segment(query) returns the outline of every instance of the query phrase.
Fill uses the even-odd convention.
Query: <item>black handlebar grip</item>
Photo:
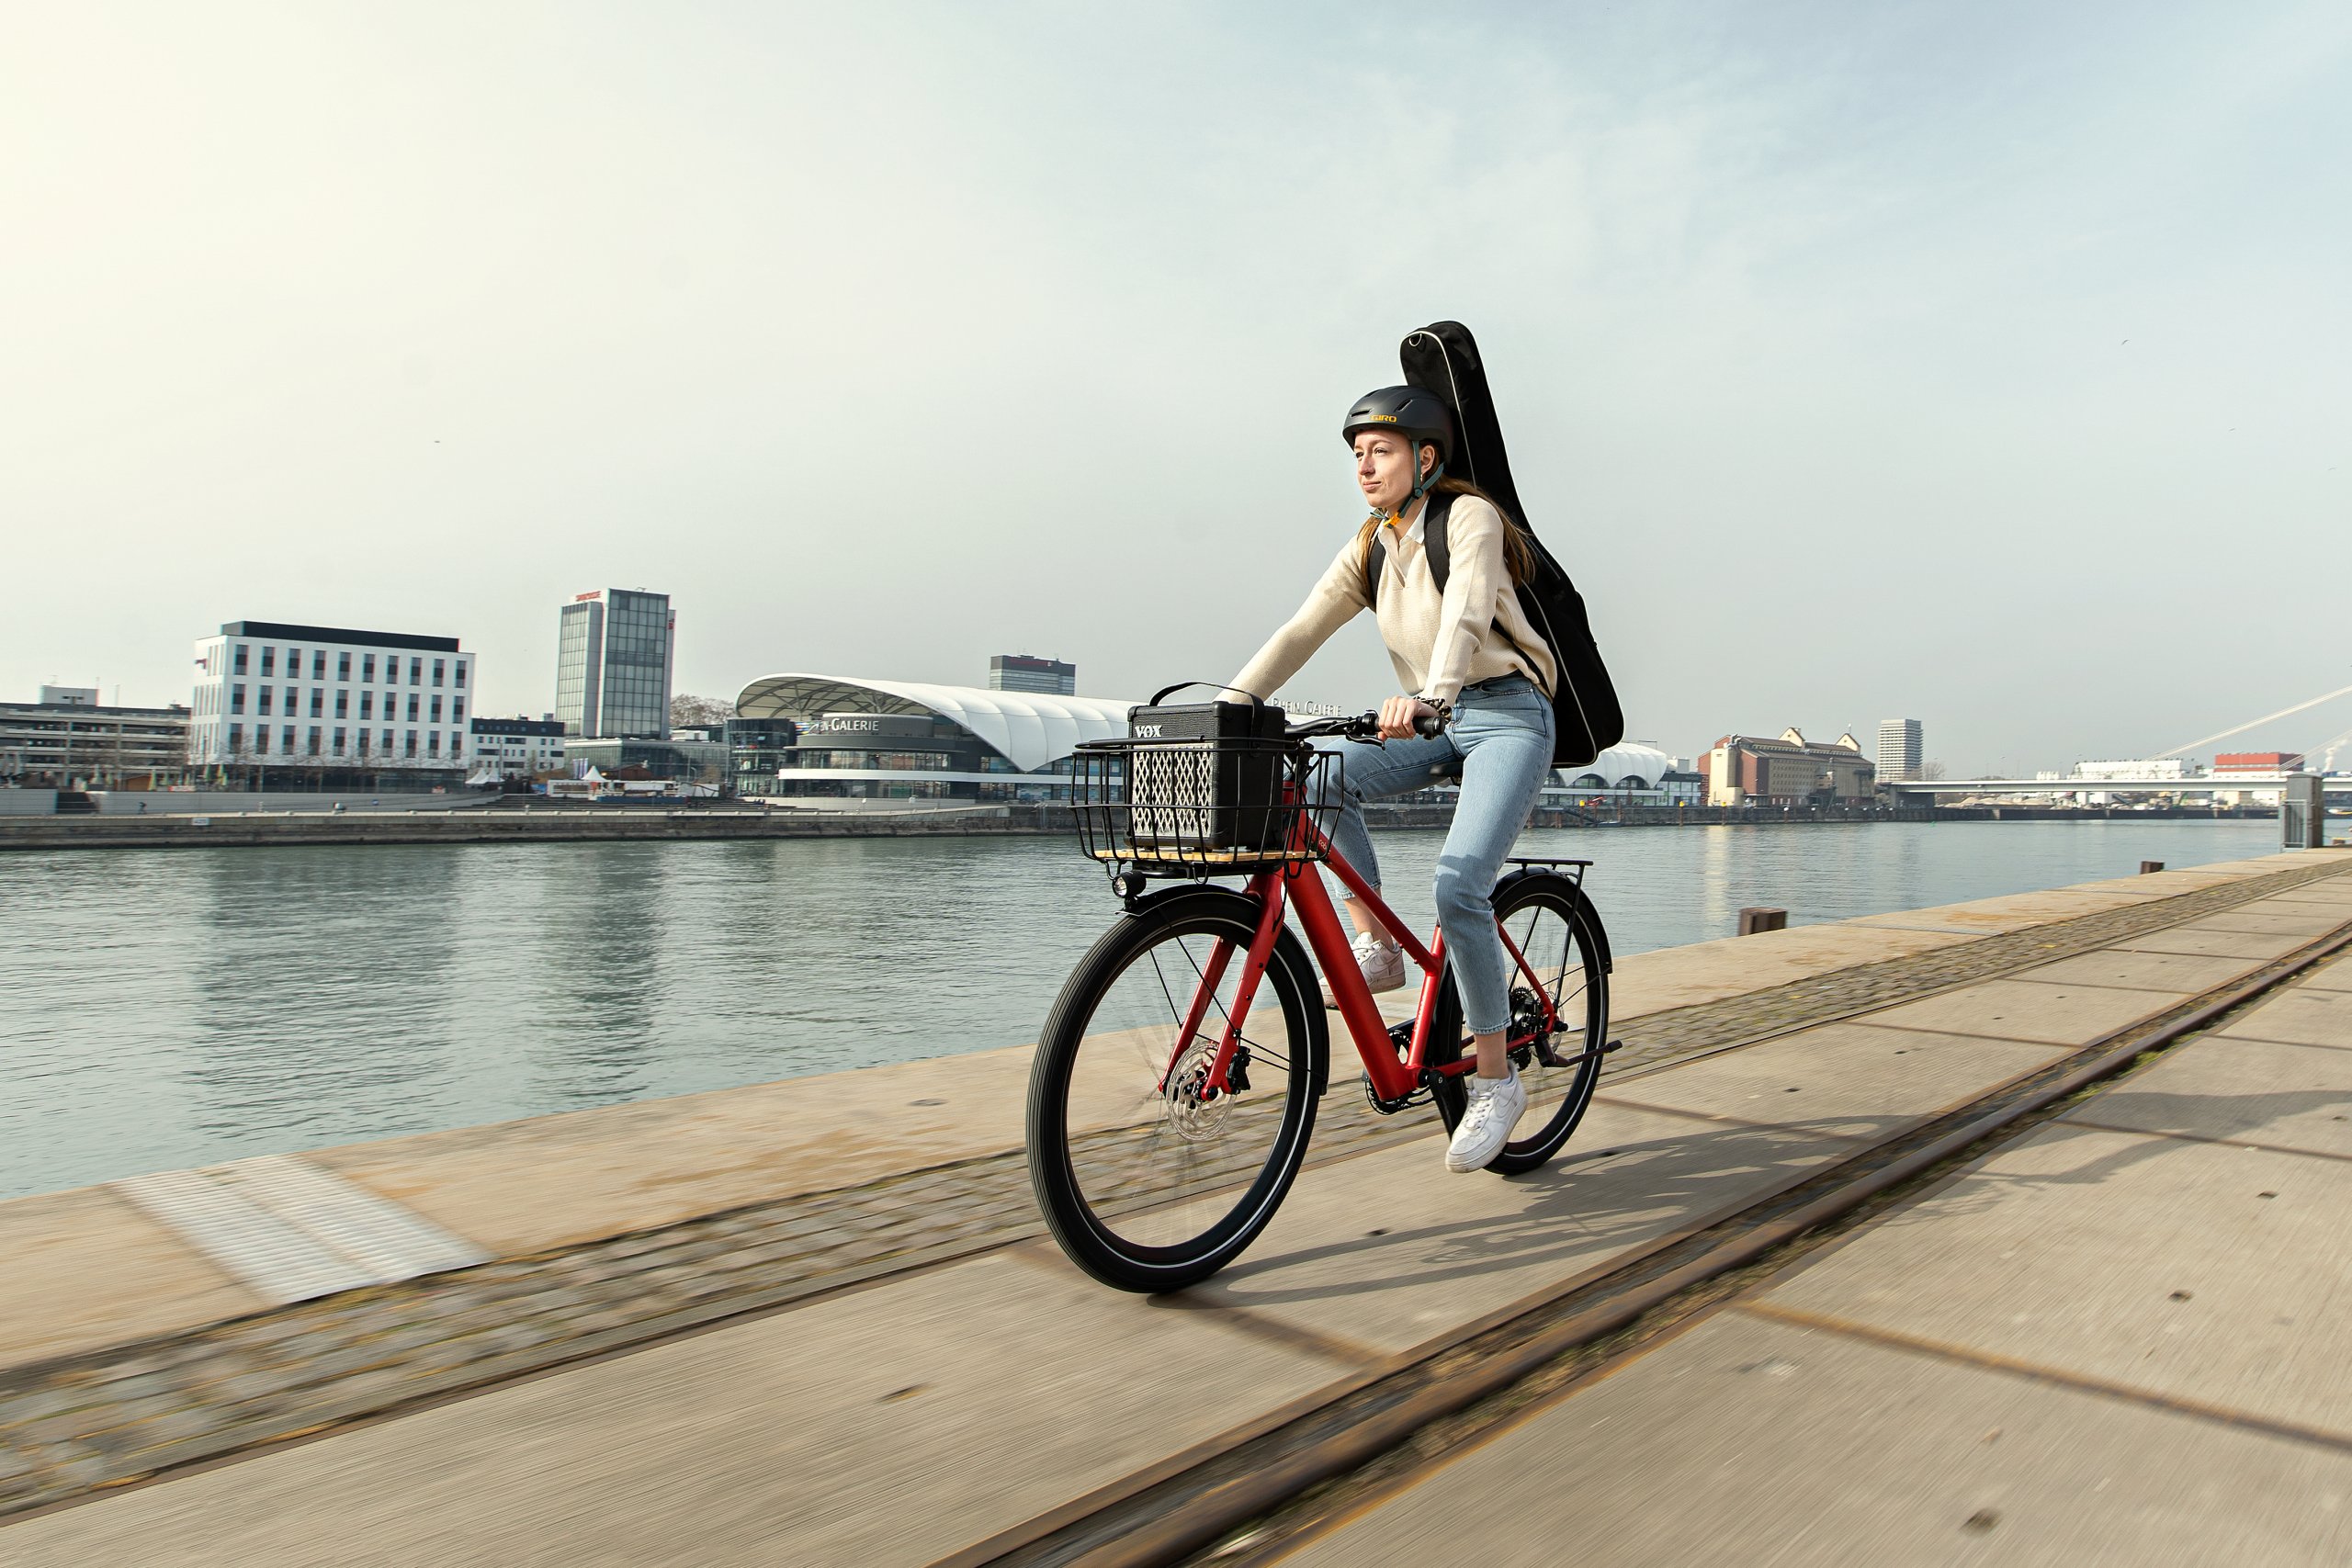
[[[1418,733],[1424,738],[1437,738],[1442,733],[1447,721],[1443,716],[1433,713],[1418,719],[1415,727]]]

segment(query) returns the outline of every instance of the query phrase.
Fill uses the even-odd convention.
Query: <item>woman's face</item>
[[[1359,432],[1353,442],[1358,483],[1368,502],[1375,510],[1393,514],[1409,496],[1418,477],[1433,467],[1436,448],[1425,446],[1417,453],[1404,434],[1394,431],[1374,429]]]

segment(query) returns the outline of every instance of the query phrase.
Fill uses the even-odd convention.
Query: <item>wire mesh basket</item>
[[[1295,740],[1222,738],[1198,740],[1110,740],[1082,744],[1073,755],[1071,805],[1083,852],[1095,860],[1151,872],[1198,875],[1323,857],[1318,834],[1299,831],[1304,818],[1324,830],[1339,802],[1340,758]]]

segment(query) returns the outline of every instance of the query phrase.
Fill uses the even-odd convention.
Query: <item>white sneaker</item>
[[[1405,983],[1405,962],[1400,949],[1371,933],[1360,933],[1353,942],[1351,951],[1367,988],[1375,995],[1401,988]],[[1328,983],[1324,987],[1324,998],[1327,1008],[1337,1008],[1337,1002]]]
[[[1445,1166],[1452,1172],[1471,1172],[1486,1168],[1501,1151],[1527,1104],[1527,1093],[1514,1067],[1507,1078],[1489,1079],[1472,1073],[1464,1077],[1468,1101],[1446,1152]]]

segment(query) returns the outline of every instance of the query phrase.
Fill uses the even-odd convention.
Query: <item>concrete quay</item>
[[[2120,1030],[2139,1029],[2352,924],[2352,855],[2323,850],[1780,932],[1626,958],[1615,976],[1622,1051],[1584,1129],[1554,1168],[1515,1180],[1444,1176],[1427,1121],[1374,1119],[1335,1085],[1311,1167],[1275,1224],[1235,1269],[1184,1297],[1139,1302],[1091,1287],[1035,1238],[1018,1157],[1022,1049],[329,1150],[296,1161],[488,1258],[468,1268],[305,1296],[234,1247],[210,1249],[115,1186],[0,1204],[0,1506],[40,1509],[0,1529],[8,1562],[641,1562],[984,1561],[1059,1519],[1368,1382]],[[1743,1347],[1580,1427],[1539,1487],[1510,1469],[1496,1515],[1601,1562],[1687,1561],[1694,1536],[1734,1560],[2087,1561],[2083,1531],[2127,1532],[2154,1477],[2231,1460],[2212,1444],[2252,1441],[2272,1478],[2245,1495],[2252,1562],[2340,1557],[2348,1457],[2341,1332],[2322,1308],[2345,1254],[2342,1115],[2352,1110],[2352,964],[2334,964],[2036,1134],[1521,1425],[1554,1420],[1730,1334],[1827,1337],[1802,1349]],[[1945,1520],[1959,1477],[1935,1433],[2008,1433],[1968,1511]],[[2048,1461],[2116,1406],[2098,1454],[2154,1456],[2135,1483]],[[1282,1548],[1379,1555],[1380,1530],[1345,1521]],[[1728,1453],[1763,1534],[1711,1502]],[[1366,1504],[1434,1510],[1435,1481]],[[1511,1432],[1442,1472],[1453,1493]],[[1498,1535],[1484,1560],[1527,1560],[1523,1540]],[[1812,1402],[1737,1405],[1741,1387]],[[161,1469],[162,1481],[93,1497],[91,1491]],[[2161,1274],[2161,1306],[2132,1294]],[[243,1450],[234,1465],[172,1470]]]
[[[640,806],[456,806],[401,809],[309,810],[56,817],[0,817],[0,850],[158,849],[359,844],[434,844],[681,840],[907,836],[1030,835],[1069,831],[1067,813],[1020,806],[978,806],[935,810],[857,813],[715,806],[653,808]]]

